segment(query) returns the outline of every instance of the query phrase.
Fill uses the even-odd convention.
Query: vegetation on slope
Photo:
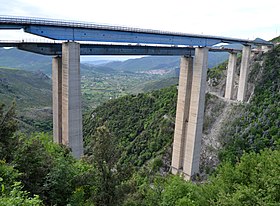
[[[37,54],[20,50],[15,48],[8,49],[0,48],[0,66],[27,70],[28,71],[38,71],[38,70],[42,71],[47,74],[51,74],[51,57]]]
[[[279,57],[280,51],[278,46],[274,51],[266,55],[263,71],[258,70],[261,74],[261,81],[257,83],[255,91],[255,96],[250,104],[237,106],[235,110],[236,115],[232,115],[232,119],[225,123],[225,129],[220,137],[223,144],[224,148],[220,155],[223,162],[217,170],[212,176],[207,184],[199,185],[194,185],[184,182],[179,178],[167,177],[163,178],[154,173],[162,164],[155,159],[145,166],[146,168],[134,174],[130,181],[134,192],[127,195],[125,206],[126,205],[231,205],[235,204],[240,205],[249,205],[276,204],[279,200],[279,181],[276,176],[280,171],[279,161],[274,159],[279,157],[279,115],[278,111],[279,103]],[[137,144],[143,140],[143,148],[136,146],[141,149],[137,156],[134,157],[134,151],[127,153],[126,148],[121,147],[129,161],[124,161],[120,163],[133,162],[134,165],[141,166],[145,161],[145,157],[155,157],[149,153],[151,143],[146,145],[147,139],[140,138],[147,128],[142,126],[141,121],[135,121],[134,117],[139,118],[137,111],[137,102],[131,102],[132,97],[126,99],[122,99],[122,107],[113,108],[117,101],[112,105],[108,104],[104,108],[100,107],[96,111],[92,113],[91,125],[93,126],[88,134],[94,134],[93,129],[102,125],[107,125],[110,131],[114,131],[117,139],[118,144],[125,145]],[[161,130],[155,127],[156,129],[149,128],[149,135]],[[150,135],[148,140],[150,143],[155,136]],[[102,119],[103,115],[97,113],[100,111],[105,114],[106,118]],[[161,105],[165,105],[164,99],[161,99]],[[151,104],[146,104],[149,108],[153,108]],[[132,161],[137,157],[140,159],[135,162]],[[160,122],[161,118],[156,117],[157,121]],[[118,121],[126,123],[118,125]],[[172,132],[168,137],[172,139]],[[148,110],[152,114],[157,114],[152,111]],[[110,112],[112,107],[115,112]],[[132,110],[132,117],[129,110]],[[140,98],[148,97],[144,95]],[[115,113],[120,115],[115,117]],[[267,166],[266,162],[271,162]],[[133,131],[138,131],[134,134],[133,135]],[[252,73],[256,72],[254,68]],[[142,98],[137,101],[143,101]],[[160,96],[164,96],[163,92]],[[174,116],[170,118],[174,120]]]
[[[270,41],[274,43],[279,43],[280,41],[280,36],[274,38]]]
[[[128,194],[124,204],[126,206],[156,205],[163,206],[184,206],[188,205],[193,206],[210,206],[215,205],[219,206],[242,205],[278,205],[280,200],[279,189],[280,181],[279,177],[280,167],[280,151],[265,150],[258,154],[251,152],[243,155],[239,163],[235,165],[225,162],[216,170],[215,175],[212,175],[208,181],[202,184],[194,184],[184,180],[178,176],[169,175],[164,177],[160,175],[152,175],[142,171],[137,173],[131,180],[131,184],[135,186],[136,192]]]
[[[86,145],[89,146],[92,141],[97,129],[102,126],[106,126],[116,139],[116,143],[120,148],[122,152],[120,159],[120,163],[130,163],[137,166],[141,166],[148,160],[162,154],[165,148],[171,144],[174,124],[177,90],[175,86],[160,90],[147,93],[141,93],[137,95],[130,95],[119,98],[119,99],[110,101],[101,106],[96,108],[92,113],[85,118],[84,134],[86,141]]]
[[[44,74],[40,72],[32,72],[16,69],[6,68],[0,67],[0,98],[2,103],[9,104],[14,100],[17,104],[17,117],[20,121],[20,128],[24,130],[35,131],[49,131],[52,129],[51,104],[52,95],[51,90],[51,81],[49,77]]]
[[[0,180],[2,187],[0,195],[0,205],[14,205],[18,204],[27,205],[91,205],[100,206],[123,205],[128,206],[153,205],[168,206],[201,205],[279,205],[280,199],[279,191],[280,181],[279,177],[280,169],[279,130],[279,85],[280,46],[266,56],[261,80],[256,87],[254,97],[250,104],[236,107],[239,112],[232,121],[226,122],[226,126],[222,136],[224,149],[221,155],[223,161],[207,182],[194,184],[183,180],[177,176],[170,175],[164,176],[161,170],[162,158],[154,158],[166,154],[166,150],[172,141],[176,102],[176,86],[144,94],[126,96],[119,99],[110,101],[94,110],[85,120],[86,150],[88,155],[81,160],[75,160],[70,154],[68,149],[52,143],[50,135],[42,134],[33,134],[29,135],[16,133],[17,125],[15,120],[14,106],[6,110],[4,106],[0,106],[0,160]],[[210,97],[209,102],[216,101]]]
[[[104,65],[104,66],[109,67],[115,70],[120,71],[127,71],[134,72],[145,71],[149,70],[166,69],[170,70],[171,69],[178,68],[180,64],[180,57],[178,56],[147,56],[142,58],[134,59],[130,59],[122,62],[118,61],[114,62],[110,62]],[[228,54],[225,52],[219,52],[221,53],[214,52],[210,52],[209,55],[208,62],[209,68],[215,67],[227,59]]]
[[[152,81],[147,83],[143,85],[143,89],[142,87],[143,92],[146,92],[160,89],[172,86],[173,85],[177,85],[179,81],[179,78],[177,77],[170,77],[170,78],[158,80],[156,81]]]
[[[18,108],[22,109],[28,107],[36,107],[41,106],[39,107],[49,106],[51,103],[51,80],[47,76],[42,73],[38,72],[30,72],[22,70],[6,68],[0,67],[0,98],[3,103],[8,104],[14,100],[18,103]]]
[[[224,145],[224,149],[221,153],[221,158],[236,161],[236,158],[241,157],[244,152],[254,151],[258,152],[266,148],[274,149],[279,148],[280,144],[280,95],[279,91],[280,87],[280,60],[279,56],[280,52],[280,47],[278,46],[273,51],[266,55],[266,57],[263,68],[261,80],[256,85],[253,99],[249,104],[237,106],[236,111],[238,115],[235,119],[231,120],[225,124],[224,130],[220,136],[221,141]]]
[[[118,152],[116,145],[111,140],[111,135],[106,128],[100,128],[94,139],[101,140],[92,146],[92,155],[81,160],[77,160],[72,157],[68,148],[56,144],[51,141],[51,136],[43,133],[37,133],[28,135],[16,132],[17,121],[14,119],[15,115],[15,110],[14,106],[8,109],[4,109],[4,106],[0,106],[0,183],[2,186],[0,193],[0,205],[54,205],[63,206],[68,204],[73,205],[85,205],[87,206],[100,205],[108,206],[119,205],[125,193],[125,185],[121,184],[130,176],[126,169],[119,166],[115,167],[115,156]]]

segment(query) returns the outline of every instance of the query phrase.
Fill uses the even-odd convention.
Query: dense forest
[[[280,205],[280,108],[280,46],[276,46],[274,50],[264,55],[264,62],[262,67],[256,65],[252,71],[260,74],[260,78],[256,85],[253,97],[249,103],[235,104],[231,117],[225,122],[219,137],[223,149],[219,153],[220,165],[210,175],[207,180],[185,181],[179,176],[169,174],[171,148],[174,126],[177,92],[176,86],[136,95],[128,95],[108,102],[98,107],[84,116],[85,155],[81,160],[77,160],[72,157],[68,148],[52,143],[52,136],[47,133],[24,134],[18,131],[15,111],[16,103],[10,106],[0,105],[0,182],[1,186],[0,197],[0,206],[25,205],[77,205],[99,206],[122,205],[126,206],[155,205],[163,206],[212,205]]]

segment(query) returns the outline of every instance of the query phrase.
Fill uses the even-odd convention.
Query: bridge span
[[[194,56],[195,47],[191,46],[170,46],[162,45],[158,46],[150,45],[135,45],[127,44],[123,45],[119,44],[107,44],[85,43],[80,43],[80,55],[147,55],[170,56],[176,56],[187,55]],[[13,40],[15,41],[0,41],[0,47],[17,47],[18,49],[39,54],[55,56],[56,55],[62,55],[62,43],[53,42],[31,41],[33,42]],[[217,52],[222,52],[237,53],[243,50],[224,47],[210,47],[208,51]]]
[[[52,70],[53,108],[53,137],[55,142],[69,146],[74,156],[80,158],[83,154],[82,115],[81,108],[80,55],[181,55],[181,59],[177,106],[172,158],[172,174],[180,173],[188,180],[199,171],[199,164],[204,113],[208,52],[213,51],[217,52],[224,51],[230,52],[229,56],[227,76],[225,98],[232,99],[233,93],[234,78],[236,66],[237,54],[240,50],[212,47],[220,43],[237,44],[243,44],[237,100],[244,101],[247,88],[248,71],[251,51],[254,45],[266,47],[272,47],[272,43],[260,39],[252,40],[214,36],[189,34],[163,31],[96,24],[84,22],[75,22],[59,20],[18,17],[0,16],[0,30],[22,29],[26,32],[62,42],[47,43],[31,42],[10,42],[0,41],[0,47],[16,47],[20,49],[46,55],[53,55]]]

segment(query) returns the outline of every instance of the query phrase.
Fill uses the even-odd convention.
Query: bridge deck
[[[154,44],[176,45],[195,46],[212,46],[219,43],[235,43],[255,45],[271,45],[271,43],[260,39],[254,40],[250,40],[234,38],[215,36],[191,34],[175,32],[170,32],[157,30],[134,28],[118,26],[104,25],[82,22],[59,20],[49,19],[20,17],[0,16],[0,29],[24,29],[26,32],[52,39],[59,40],[86,41],[111,42],[133,43]]]

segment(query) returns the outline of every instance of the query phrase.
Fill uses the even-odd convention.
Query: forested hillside
[[[32,53],[24,51],[14,48],[8,49],[0,48],[0,66],[12,68],[23,69],[30,71],[38,71],[38,70],[42,71],[47,74],[51,74],[51,57]]]
[[[259,66],[252,70],[254,72],[261,73],[261,77],[256,85],[253,98],[249,104],[240,105],[235,108],[238,115],[235,119],[231,119],[224,125],[231,125],[224,128],[220,136],[221,141],[224,145],[224,149],[221,154],[221,158],[234,161],[243,154],[250,151],[259,152],[266,148],[279,149],[280,143],[280,68],[280,60],[279,56],[280,52],[280,48],[278,45],[274,50],[267,55],[264,62],[263,69]]]
[[[162,154],[171,143],[174,126],[175,108],[176,110],[177,88],[175,86],[164,89],[147,93],[141,93],[137,95],[129,95],[109,102],[97,108],[85,119],[84,134],[86,139],[86,143],[89,144],[93,141],[92,137],[94,137],[98,127],[106,126],[115,138],[116,144],[119,146],[122,153],[120,157],[120,163],[129,163],[137,166],[141,166],[148,160]]]
[[[124,71],[135,72],[151,70],[160,70],[158,69],[168,70],[176,68],[178,68],[180,63],[180,57],[178,56],[147,56],[142,58],[134,59],[130,59],[122,62],[118,61],[110,62],[106,64],[104,64],[104,66],[112,68],[118,71]],[[228,56],[229,55],[225,52],[216,53],[214,52],[210,52],[209,55],[208,60],[208,64],[209,68],[215,67],[224,61],[225,61]]]
[[[242,196],[246,195],[247,200],[249,205],[261,204],[267,201],[278,202],[280,197],[275,193],[276,189],[280,189],[277,185],[280,180],[273,183],[267,187],[263,187],[261,182],[257,182],[257,178],[254,174],[257,165],[263,164],[274,155],[279,156],[280,128],[279,92],[280,86],[280,60],[279,56],[280,52],[280,47],[276,47],[273,51],[259,58],[264,58],[263,68],[252,63],[252,70],[250,74],[250,78],[256,78],[258,73],[259,78],[255,86],[254,96],[249,104],[238,104],[234,105],[227,119],[224,123],[218,137],[223,149],[219,152],[219,157],[222,162],[221,166],[211,178],[211,182],[202,186],[192,186],[182,182],[182,196],[184,204],[179,201],[176,203],[175,199],[168,204],[164,203],[165,187],[169,188],[168,181],[180,181],[170,177],[171,180],[159,177],[150,182],[148,181],[146,186],[150,184],[160,184],[155,189],[147,188],[149,198],[155,198],[157,194],[157,200],[151,200],[147,204],[146,197],[140,201],[136,200],[134,195],[140,195],[138,190],[131,198],[134,205],[147,205],[151,204],[160,205],[186,205],[187,202],[194,205],[205,205],[209,204],[226,205],[239,204],[246,205]],[[171,87],[157,92],[142,94],[134,97],[132,96],[119,99],[103,105],[92,112],[85,125],[91,125],[86,130],[87,143],[94,134],[95,128],[105,125],[116,139],[116,144],[121,146],[122,155],[120,155],[120,162],[125,164],[128,162],[132,163],[136,166],[141,166],[144,162],[149,164],[151,168],[160,167],[165,164],[170,164],[170,145],[172,142],[174,123],[175,111],[170,105],[175,105],[176,99],[176,87]],[[266,166],[259,168],[259,175],[269,176],[268,181],[275,179],[280,170],[279,160],[275,160],[272,164],[271,173],[268,173]],[[202,203],[194,198],[195,194],[199,193],[203,197],[203,190],[208,187],[215,191]],[[270,187],[274,188],[270,200],[266,200],[266,194]],[[219,189],[215,184],[224,184],[226,182],[231,184]],[[248,173],[246,177],[240,176],[240,170],[244,172],[247,167]],[[254,196],[260,189],[265,191],[261,194]],[[151,160],[161,153],[162,156],[153,160]],[[229,186],[235,182],[237,183],[236,187]],[[173,193],[176,197],[175,184]],[[159,196],[157,189],[162,190]],[[220,176],[223,180],[215,178]],[[274,153],[269,150],[276,150]],[[160,107],[154,106],[152,105],[160,105]],[[205,124],[203,128],[208,128]],[[246,187],[241,186],[245,183]],[[149,191],[153,194],[151,197]]]
[[[18,69],[10,68],[6,68],[0,67],[0,103],[3,103],[7,105],[11,104],[12,100],[16,102],[17,114],[17,118],[19,121],[19,127],[24,130],[28,130],[29,132],[37,130],[38,131],[50,131],[52,128],[52,123],[51,100],[52,96],[51,89],[51,80],[48,76],[41,72],[37,71],[32,72]]]
[[[18,103],[18,108],[35,107],[39,106],[42,107],[46,106],[50,106],[51,102],[51,79],[47,76],[41,72],[37,71],[38,72],[30,72],[22,70],[10,68],[6,68],[0,67],[0,96],[1,102],[6,104],[10,103],[14,100]]]
[[[207,133],[215,118],[210,118],[214,112],[218,117],[226,106],[231,103],[232,109],[224,122],[218,138],[222,147],[219,154],[220,165],[212,170],[204,182],[198,174],[195,183],[184,181],[181,177],[168,174],[174,126],[177,90],[176,86],[169,87],[161,90],[135,95],[128,95],[108,102],[98,107],[85,116],[84,121],[86,155],[80,160],[72,159],[68,149],[51,142],[51,136],[47,134],[24,134],[16,132],[17,123],[14,118],[14,108],[0,107],[0,159],[2,159],[0,166],[0,183],[2,187],[0,195],[0,205],[67,205],[81,205],[110,206],[117,205],[132,206],[151,205],[155,206],[216,205],[279,205],[280,199],[280,136],[279,132],[280,112],[279,108],[280,92],[280,46],[263,56],[264,63],[256,67],[252,67],[250,76],[258,72],[254,93],[249,103],[239,103],[231,102],[221,103],[224,99],[207,94],[206,115],[209,119],[205,122],[204,129]]]

